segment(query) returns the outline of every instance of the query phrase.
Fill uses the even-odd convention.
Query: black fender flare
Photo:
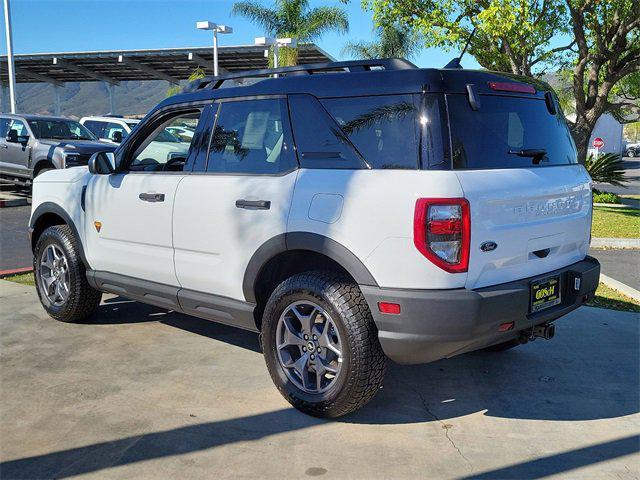
[[[43,215],[50,213],[54,214],[63,219],[64,222],[69,226],[77,240],[81,258],[87,269],[89,269],[89,265],[86,258],[82,241],[76,226],[71,217],[62,207],[52,202],[42,202],[35,210],[31,216],[29,224],[30,237],[38,221]],[[35,242],[31,238],[31,247],[33,253],[35,249]]]
[[[290,232],[277,235],[264,243],[255,251],[248,264],[244,275],[242,288],[246,301],[256,304],[255,289],[255,283],[263,267],[275,256],[286,251],[297,250],[306,250],[322,254],[330,258],[343,267],[354,279],[360,285],[378,286],[373,276],[359,258],[343,245],[330,238],[319,234],[307,232]]]

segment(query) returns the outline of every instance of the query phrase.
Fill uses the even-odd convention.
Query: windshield
[[[85,127],[76,121],[60,119],[33,119],[28,122],[36,138],[49,139],[72,140],[97,140],[97,138]]]
[[[479,110],[472,110],[465,95],[447,95],[453,157],[453,165],[455,169],[479,169],[526,168],[539,166],[577,164],[575,147],[564,118],[560,112],[554,115],[550,113],[544,100],[529,98],[489,95],[481,95]]]

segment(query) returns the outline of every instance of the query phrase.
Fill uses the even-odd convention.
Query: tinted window
[[[186,121],[197,123],[201,115],[201,110],[173,115],[169,118],[165,117],[156,124],[151,126],[152,130],[146,137],[133,139],[136,144],[134,156],[128,168],[133,171],[183,171],[191,148],[191,141],[182,142],[175,139],[168,142],[166,140],[167,133],[165,128],[181,124]]]
[[[19,120],[10,120],[7,132],[7,134],[9,130],[14,130],[17,132],[17,136],[20,137],[28,136],[30,134],[29,133],[23,121]]]
[[[381,96],[333,99],[323,100],[322,103],[370,166],[375,169],[414,169],[418,168],[420,131],[419,122],[419,105],[412,95],[393,95],[391,96]]]
[[[120,124],[112,122],[108,122],[105,126],[103,138],[113,139],[115,132],[120,132],[123,139],[127,137],[128,134],[124,127]]]
[[[361,156],[353,146],[348,138],[315,97],[308,95],[291,95],[289,100],[297,150],[300,156],[300,163],[303,168],[334,168],[353,169],[366,168],[366,164]]]
[[[534,166],[534,159],[516,155],[523,150],[545,150],[546,154],[538,165],[561,165],[577,163],[575,147],[563,116],[559,114],[553,115],[549,113],[544,100],[488,95],[482,95],[479,111],[471,110],[466,95],[447,95],[448,104],[454,168],[486,169],[491,168],[524,168]]]
[[[265,99],[228,102],[221,103],[214,130],[207,165],[207,171],[214,172],[259,174],[272,174],[285,172],[295,168],[296,164],[291,138],[286,101],[282,99]]]
[[[105,124],[102,122],[90,120],[89,120],[84,123],[85,127],[93,133],[96,137],[100,138],[104,138],[104,137],[103,133]]]
[[[6,118],[0,118],[0,139],[4,139],[6,136],[8,132],[9,128],[8,129],[10,120]]]
[[[33,119],[28,122],[36,138],[70,140],[96,140],[95,135],[79,122],[71,120],[53,119]]]

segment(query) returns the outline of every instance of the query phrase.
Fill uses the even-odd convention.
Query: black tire
[[[67,225],[55,225],[44,230],[37,242],[34,254],[34,272],[37,292],[43,307],[51,317],[59,321],[72,323],[77,322],[82,322],[94,312],[100,304],[102,293],[89,285],[86,278],[86,270],[80,254],[78,240]],[[40,260],[46,248],[52,244],[58,247],[65,254],[69,275],[69,295],[62,305],[54,305],[42,290],[42,277],[40,269]]]
[[[56,168],[50,167],[45,167],[43,168],[42,168],[35,173],[34,178],[35,178],[48,171],[54,170]]]
[[[377,330],[367,303],[357,284],[340,274],[322,271],[313,271],[295,275],[282,282],[271,295],[265,309],[262,326],[262,341],[265,360],[272,379],[283,396],[296,408],[305,413],[322,418],[333,418],[345,415],[359,409],[372,399],[382,385],[386,369],[386,358],[379,343]],[[288,378],[278,358],[276,342],[277,324],[285,309],[294,302],[308,300],[320,306],[331,316],[343,342],[341,371],[329,389],[322,393],[309,393],[299,388]]]
[[[490,352],[501,352],[509,350],[523,344],[518,338],[509,341],[497,344],[484,348],[483,351]]]
[[[628,149],[626,153],[626,156],[632,158],[636,156],[635,154],[635,150],[631,149]]]

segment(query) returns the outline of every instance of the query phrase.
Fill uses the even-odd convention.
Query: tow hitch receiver
[[[555,334],[555,325],[551,324],[544,324],[536,326],[529,329],[522,331],[521,338],[522,343],[526,343],[528,341],[532,341],[538,338],[543,338],[549,340],[553,338]]]

